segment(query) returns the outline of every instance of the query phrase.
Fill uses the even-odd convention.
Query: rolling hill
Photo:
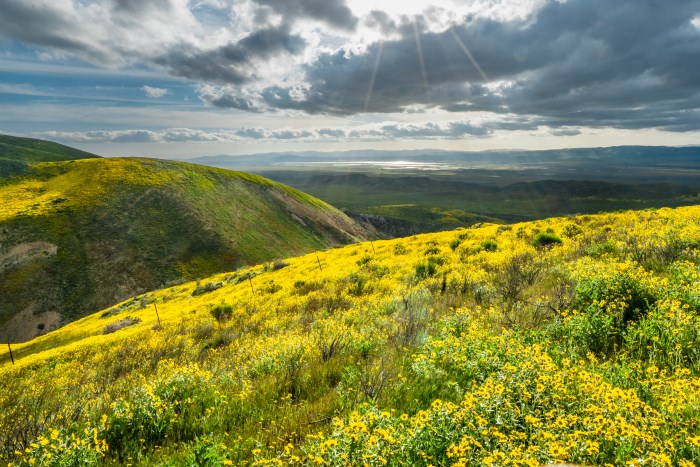
[[[16,466],[45,465],[333,465],[501,465],[538,466],[546,464],[691,466],[700,463],[700,237],[700,206],[554,218],[511,225],[493,225],[352,245],[223,274],[141,295],[13,348],[15,363],[11,363],[7,348],[0,349],[0,459]]]
[[[0,297],[0,341],[21,341],[139,293],[186,279],[190,280],[247,265],[354,242],[367,236],[367,232],[344,214],[325,203],[281,184],[250,174],[162,160],[123,158],[92,158],[61,160],[88,154],[49,143],[21,140],[11,146],[5,136],[6,154],[26,165],[22,172],[6,177],[0,185]]]

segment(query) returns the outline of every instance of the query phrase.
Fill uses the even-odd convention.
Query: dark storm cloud
[[[293,19],[312,18],[343,29],[350,30],[354,29],[358,21],[346,4],[344,0],[253,0],[257,4],[270,7],[274,11],[284,16],[286,20]]]
[[[282,53],[294,54],[304,48],[305,42],[302,37],[290,33],[288,26],[282,26],[258,30],[238,41],[212,50],[203,51],[189,47],[174,48],[167,53],[155,59],[154,62],[169,69],[172,74],[190,79],[211,82],[242,84],[248,81],[254,77],[254,71],[250,64],[256,60],[265,60]],[[229,97],[211,100],[213,104],[222,107],[234,107],[250,110],[249,104],[239,98]]]
[[[363,55],[352,55],[343,50],[323,54],[306,69],[308,88],[301,99],[289,88],[269,87],[259,93],[256,104],[262,108],[295,109],[311,113],[345,114],[406,111],[410,106],[438,107],[453,112],[480,111],[539,116],[542,124],[553,126],[610,126],[624,128],[700,129],[697,110],[700,106],[700,31],[690,21],[700,15],[700,0],[678,0],[671,3],[651,0],[572,0],[561,2],[551,0],[529,21],[498,22],[490,19],[465,19],[464,23],[444,32],[421,34],[420,41],[425,67],[422,71],[412,24],[395,25],[384,14],[374,12],[367,20],[383,31],[404,31],[400,39],[372,45]],[[488,83],[468,55],[473,57],[488,78]],[[381,56],[374,78],[376,57]]]

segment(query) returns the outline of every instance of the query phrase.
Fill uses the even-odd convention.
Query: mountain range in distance
[[[477,151],[415,150],[361,150],[320,152],[316,151],[298,152],[279,152],[245,155],[221,155],[192,158],[187,160],[205,165],[226,166],[293,166],[297,164],[345,164],[349,166],[360,163],[392,163],[400,162],[413,163],[442,164],[446,167],[459,168],[505,166],[542,164],[547,165],[566,164],[580,166],[594,165],[659,167],[700,168],[700,146],[675,147],[671,146],[618,146],[614,147],[584,148],[568,148],[545,150],[495,150]]]

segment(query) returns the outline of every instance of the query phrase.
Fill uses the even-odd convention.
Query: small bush
[[[602,243],[596,244],[586,249],[586,255],[597,258],[607,254],[615,254],[617,251],[615,244],[609,241],[607,241]]]
[[[496,242],[492,240],[484,240],[480,245],[481,247],[484,251],[493,252],[497,250],[498,246]]]
[[[289,263],[282,259],[275,259],[273,263],[272,268],[274,270],[278,270],[288,266],[290,264]]]
[[[402,244],[396,244],[394,247],[394,254],[397,255],[403,255],[407,253],[407,251],[406,247]]]
[[[437,273],[437,267],[439,263],[434,257],[430,257],[427,262],[417,264],[415,267],[415,276],[418,280],[422,280],[434,275]]]
[[[186,456],[187,465],[201,467],[217,467],[225,464],[226,457],[221,451],[221,444],[217,444],[211,441],[207,438],[196,438],[193,446]]]
[[[538,232],[532,241],[532,245],[537,248],[544,248],[551,247],[558,244],[561,244],[562,242],[561,238],[554,234],[549,232]]]
[[[259,289],[260,292],[264,294],[273,294],[281,290],[282,290],[282,286],[276,283],[272,280],[269,280],[264,283]]]
[[[202,285],[198,285],[192,293],[192,296],[195,296],[211,292],[220,288],[223,286],[223,282],[209,282]]]
[[[424,253],[426,256],[431,255],[436,255],[440,253],[440,249],[436,246],[430,246]]]
[[[564,228],[563,235],[567,238],[574,238],[578,236],[583,233],[583,231],[578,225],[574,224],[569,224]]]
[[[574,307],[580,310],[591,313],[601,310],[607,310],[618,315],[618,320],[622,326],[630,321],[635,320],[646,314],[649,309],[655,302],[656,298],[652,291],[646,289],[640,280],[623,273],[619,273],[608,277],[597,277],[583,281],[576,288],[574,302]]]
[[[129,317],[129,316],[121,320],[107,325],[103,328],[103,334],[109,334],[117,331],[129,326],[140,323],[141,319],[137,317]]]
[[[227,305],[221,304],[222,305],[217,305],[210,310],[211,314],[218,323],[222,324],[228,321],[231,317],[233,313],[233,308],[231,305]]]

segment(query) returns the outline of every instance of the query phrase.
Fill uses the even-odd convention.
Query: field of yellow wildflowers
[[[554,461],[596,465],[692,466],[700,464],[700,206],[559,218],[512,225],[492,225],[386,241],[367,242],[252,267],[136,297],[15,348],[16,365],[11,365],[6,351],[0,355],[0,458],[12,465],[353,465],[540,465]]]

